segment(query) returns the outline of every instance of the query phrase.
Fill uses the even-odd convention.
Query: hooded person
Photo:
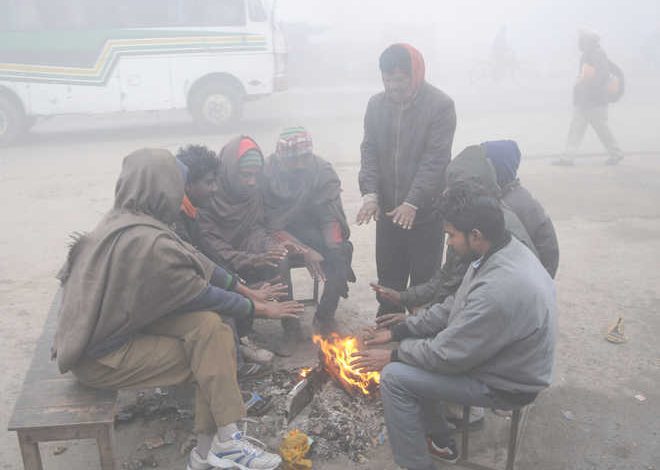
[[[419,285],[430,279],[442,258],[443,242],[442,224],[433,201],[444,189],[444,172],[449,162],[456,123],[454,104],[450,97],[426,81],[424,61],[420,52],[408,44],[393,44],[382,53],[379,62],[385,90],[370,99],[364,119],[364,136],[361,146],[361,163],[359,183],[364,202],[356,218],[359,225],[376,219],[376,256],[379,284],[395,290],[405,290],[408,285]],[[395,311],[398,307],[379,295],[379,315]]]
[[[351,265],[353,247],[349,240],[350,231],[341,200],[341,183],[332,165],[313,153],[313,144],[310,134],[302,127],[286,128],[280,135],[275,152],[267,160],[264,175],[263,187],[267,227],[283,242],[290,241],[301,244],[304,258],[314,257],[319,260],[318,271],[310,270],[325,281],[323,292],[315,316],[315,324],[321,333],[327,334],[337,330],[334,319],[340,297],[348,297],[348,281],[355,282],[355,277]],[[311,262],[306,260],[309,267]]]
[[[429,304],[442,303],[448,296],[453,295],[460,284],[470,262],[456,256],[452,249],[448,249],[445,263],[440,265],[430,280],[425,283],[412,287],[400,292],[394,292],[379,285],[373,286],[377,293],[389,298],[394,303],[400,305],[401,309],[405,307],[410,309]],[[469,193],[482,195],[499,199],[501,192],[497,182],[495,170],[486,157],[484,149],[478,145],[468,146],[448,164],[446,174],[447,188],[463,187]],[[532,251],[536,255],[537,251],[530,237],[522,223],[513,211],[504,204],[501,205],[507,231],[514,236]]]
[[[520,182],[517,173],[521,158],[521,153],[517,143],[511,140],[499,140],[497,141],[488,141],[480,144],[485,150],[486,156],[496,171],[498,185],[501,189],[501,201],[516,214],[528,233],[535,247],[541,262],[553,279],[558,269],[559,255],[558,241],[553,223],[542,206]]]
[[[218,466],[226,468],[233,464],[232,453],[241,454],[248,452],[254,456],[252,468],[273,469],[281,462],[278,456],[255,448],[235,425],[246,413],[237,381],[236,358],[232,329],[222,321],[218,312],[237,315],[251,315],[259,311],[275,318],[281,318],[282,311],[247,298],[235,291],[237,280],[177,236],[170,226],[179,212],[184,196],[184,179],[174,156],[166,150],[141,149],[125,157],[116,187],[114,206],[92,232],[77,237],[69,252],[67,261],[59,276],[62,283],[60,309],[53,350],[62,373],[71,370],[82,383],[92,387],[118,389],[176,385],[185,382],[195,382],[197,391],[195,402],[195,430],[198,434],[198,445],[190,454],[189,468],[200,470]]]
[[[201,247],[203,252],[214,261],[235,271],[249,282],[255,282],[273,278],[277,274],[273,271],[286,255],[286,251],[279,242],[267,233],[265,226],[263,197],[258,187],[264,164],[264,159],[260,148],[251,137],[241,136],[233,139],[224,146],[219,155],[220,164],[218,172],[217,188],[208,205],[199,211],[199,221],[201,233]]]
[[[260,182],[263,176],[264,158],[260,148],[251,137],[241,136],[233,139],[225,145],[219,155],[220,165],[218,172],[217,188],[209,204],[199,210],[199,221],[201,233],[201,249],[212,260],[236,272],[249,283],[260,283],[276,278],[288,280],[287,243],[278,241],[266,228],[263,194],[260,190]],[[302,334],[299,324],[296,319],[283,319],[284,335],[276,345],[275,354],[289,357]],[[289,281],[288,291],[290,295],[291,290]]]

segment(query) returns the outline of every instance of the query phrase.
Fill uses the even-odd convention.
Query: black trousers
[[[415,223],[411,230],[405,230],[392,223],[392,218],[381,216],[377,223],[376,240],[376,256],[378,280],[380,285],[399,291],[407,289],[409,285],[418,285],[426,282],[431,278],[442,259],[444,244],[444,237],[443,224],[439,217],[434,217],[425,221],[421,224]],[[383,299],[378,298],[380,305],[377,315],[381,315],[403,311],[403,307],[395,305]]]
[[[320,253],[324,259],[321,265],[326,277],[323,289],[323,293],[320,299],[316,314],[317,319],[322,321],[333,319],[340,297],[348,297],[348,283],[351,273],[352,245],[347,241],[341,243],[334,247],[329,248],[326,243],[320,227],[314,226],[302,226],[298,224],[287,228],[288,231],[303,243]]]

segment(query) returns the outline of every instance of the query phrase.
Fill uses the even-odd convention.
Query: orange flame
[[[342,382],[344,386],[354,390],[359,389],[363,395],[369,395],[380,382],[380,373],[376,372],[362,372],[351,366],[352,356],[359,351],[357,338],[350,336],[343,338],[339,337],[336,333],[332,333],[331,338],[327,340],[318,335],[313,335],[313,342],[319,346],[323,354],[324,363],[327,370],[334,378]]]
[[[310,373],[312,370],[312,368],[310,367],[303,367],[305,368],[301,368],[299,372],[299,376],[302,378],[306,378]]]

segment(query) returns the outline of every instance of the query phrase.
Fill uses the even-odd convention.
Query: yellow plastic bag
[[[308,436],[297,429],[293,429],[283,440],[280,447],[280,454],[283,460],[283,470],[312,470],[312,460],[304,458],[310,449],[312,441]]]

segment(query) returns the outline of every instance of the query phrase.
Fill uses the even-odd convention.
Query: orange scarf
[[[181,206],[181,210],[191,219],[195,219],[197,216],[197,209],[192,203],[188,197],[188,196],[184,194],[184,197]]]

